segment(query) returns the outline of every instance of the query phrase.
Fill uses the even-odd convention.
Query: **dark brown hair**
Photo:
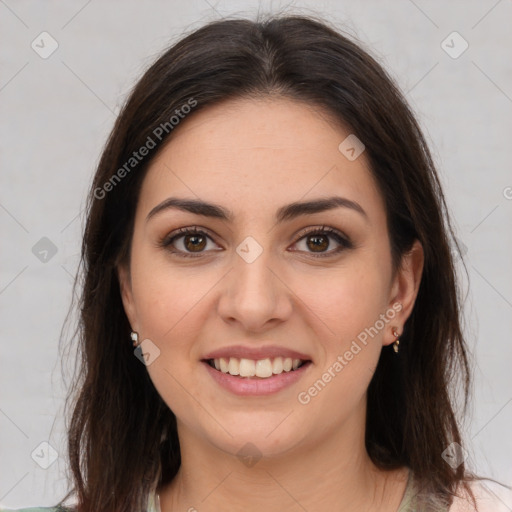
[[[425,491],[448,501],[460,482],[464,485],[469,476],[463,462],[453,468],[442,458],[443,451],[452,443],[463,444],[458,425],[454,390],[461,391],[464,413],[468,402],[470,379],[468,357],[460,325],[460,300],[451,248],[455,244],[446,205],[432,158],[417,121],[391,78],[367,51],[320,19],[298,16],[276,16],[258,22],[237,19],[213,22],[191,33],[162,54],[136,85],[120,113],[102,155],[88,199],[87,219],[81,255],[80,303],[78,373],[65,405],[72,401],[68,447],[72,476],[80,512],[114,512],[143,510],[153,484],[170,482],[181,466],[175,416],[156,391],[143,364],[133,355],[129,324],[123,308],[116,269],[120,263],[127,262],[138,195],[147,168],[172,133],[169,120],[182,105],[196,103],[189,116],[211,105],[234,98],[275,96],[308,103],[343,124],[365,144],[365,155],[385,202],[395,271],[416,238],[424,248],[424,270],[415,306],[404,328],[398,355],[385,346],[368,390],[366,448],[373,462],[384,470],[408,465]],[[118,173],[135,151],[147,143],[150,136],[157,146],[129,171]],[[169,131],[158,141],[154,129],[166,123]]]

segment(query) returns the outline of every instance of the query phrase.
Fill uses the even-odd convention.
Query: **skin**
[[[370,172],[364,154],[350,162],[337,147],[351,132],[308,104],[281,98],[231,100],[198,112],[185,119],[151,165],[143,183],[137,207],[129,268],[119,267],[122,299],[130,324],[142,340],[149,339],[160,349],[160,355],[146,368],[157,390],[176,416],[183,463],[174,481],[160,490],[161,512],[193,510],[204,511],[232,510],[257,511],[396,511],[403,496],[408,475],[407,468],[386,472],[375,468],[364,447],[366,392],[383,346],[395,342],[394,329],[400,334],[416,300],[423,264],[423,251],[418,241],[403,259],[401,269],[393,275],[384,201]],[[308,354],[314,363],[297,383],[273,395],[254,397],[235,396],[217,385],[200,361],[211,350],[237,344],[250,346],[281,345]],[[361,333],[398,302],[403,307],[308,404],[300,404],[296,396],[316,382]],[[359,203],[367,216],[344,207],[307,215],[277,224],[274,219],[277,208],[289,203],[339,195]],[[170,196],[214,202],[233,211],[234,221],[228,222],[174,209],[165,210],[146,220],[148,212]],[[208,231],[212,238],[202,239],[198,257],[186,259],[157,244],[159,240],[179,228],[196,226]],[[351,240],[354,247],[333,253],[341,245],[327,233],[320,241],[330,243],[317,250],[310,237],[297,235],[303,228],[336,228]],[[259,258],[248,264],[235,250],[248,235],[264,249]],[[242,463],[236,453],[250,441],[263,457],[250,467]],[[173,242],[174,250],[196,254],[190,239],[182,237]]]

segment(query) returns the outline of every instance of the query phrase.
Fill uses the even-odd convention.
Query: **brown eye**
[[[165,248],[175,255],[185,257],[193,257],[200,256],[207,251],[205,251],[209,240],[213,242],[212,238],[203,231],[195,228],[181,228],[181,229],[165,237],[159,244],[160,246]]]
[[[303,231],[299,234],[300,238],[296,244],[298,244],[304,240],[306,248],[305,252],[310,254],[315,257],[327,257],[335,255],[346,249],[354,247],[349,238],[336,230],[327,227],[323,227],[307,231]],[[340,246],[332,250],[327,251],[331,244],[330,240],[333,240]]]
[[[202,235],[193,234],[183,236],[185,248],[193,252],[201,251],[206,245],[206,237]]]
[[[325,250],[329,247],[329,243],[328,236],[324,235],[320,235],[314,234],[315,235],[310,235],[306,237],[308,241],[307,243],[309,248],[310,248],[315,252],[321,252]],[[311,244],[308,243],[311,242]]]

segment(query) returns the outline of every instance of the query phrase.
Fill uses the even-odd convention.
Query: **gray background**
[[[414,109],[430,143],[444,186],[459,238],[463,245],[469,275],[461,283],[467,293],[465,329],[476,365],[473,413],[463,428],[471,447],[468,460],[479,473],[512,484],[512,377],[512,289],[511,254],[512,175],[510,171],[512,122],[511,0],[449,2],[425,0],[280,2],[205,0],[163,2],[109,1],[30,1],[0,0],[0,64],[1,152],[0,226],[2,235],[0,258],[1,399],[0,404],[0,505],[15,507],[53,504],[65,491],[66,448],[62,416],[66,386],[60,366],[59,335],[71,298],[71,284],[78,260],[85,196],[98,159],[119,107],[137,78],[165,47],[204,22],[227,16],[252,16],[258,12],[279,11],[323,15],[362,41],[398,81]],[[470,46],[457,59],[448,55],[440,44],[456,30]],[[45,30],[59,43],[56,51],[44,60],[31,46],[32,41],[42,46],[40,34]],[[48,452],[47,441],[60,456],[45,470],[35,460],[44,460]],[[452,38],[446,42],[458,53],[464,43]],[[58,251],[54,255],[44,238],[48,238]],[[68,379],[72,361],[65,366],[64,376]],[[45,51],[50,48],[49,39],[44,40]]]

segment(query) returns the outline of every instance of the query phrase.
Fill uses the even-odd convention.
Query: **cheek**
[[[310,276],[303,284],[299,293],[308,307],[322,322],[316,322],[327,336],[321,339],[322,356],[318,366],[304,389],[303,403],[309,400],[315,403],[314,407],[327,407],[334,402],[340,404],[336,414],[341,415],[356,406],[366,391],[378,361],[382,346],[382,335],[389,324],[381,320],[381,315],[386,314],[388,281],[388,273],[385,258],[381,264],[378,258],[368,254],[360,254],[360,258],[351,260],[351,264],[321,278],[317,275],[315,279]]]
[[[190,340],[200,340],[202,325],[207,321],[205,307],[206,301],[205,294],[215,284],[215,280],[210,280],[207,276],[201,281],[204,286],[193,286],[194,280],[175,279],[172,274],[150,283],[146,280],[141,288],[137,301],[137,310],[142,335],[157,344],[161,351],[163,356],[174,356],[168,360],[172,363],[178,359],[190,359],[189,352],[195,348]]]
[[[337,347],[342,347],[345,342],[356,337],[362,330],[373,325],[385,308],[387,303],[387,274],[376,261],[371,261],[367,258],[357,257],[340,266],[336,269],[328,269],[324,272],[304,272],[292,287],[301,300],[314,315],[323,322],[326,331],[334,341]]]
[[[165,254],[157,254],[147,241],[141,240],[132,254],[132,287],[140,328],[144,336],[156,340],[162,340],[175,329],[191,323],[187,318],[206,291],[214,284],[214,277],[198,270],[194,274],[194,270],[180,268],[169,260]]]
[[[354,273],[327,288],[325,294],[318,296],[318,302],[323,308],[322,319],[336,335],[322,339],[322,355],[318,365],[304,383],[297,398],[298,403],[302,405],[310,418],[319,417],[325,418],[328,410],[328,419],[324,419],[324,428],[335,427],[346,420],[355,410],[364,406],[364,398],[378,362],[382,347],[381,339],[383,330],[375,329],[375,325],[383,311],[382,307],[383,301],[382,288],[378,279],[367,272],[361,275]]]
[[[198,355],[194,352],[195,346],[193,342],[200,339],[204,323],[207,321],[205,315],[206,293],[215,285],[216,279],[206,273],[196,274],[195,278],[185,271],[175,269],[169,264],[158,262],[156,258],[148,259],[152,264],[144,264],[144,258],[134,255],[133,266],[132,287],[136,304],[140,333],[144,339],[150,339],[158,349],[158,356],[146,367],[152,381],[159,394],[175,414],[181,418],[188,418],[191,413],[191,395],[200,396],[199,392],[194,390],[194,383],[190,377],[197,368]],[[194,414],[202,414],[200,409]]]

